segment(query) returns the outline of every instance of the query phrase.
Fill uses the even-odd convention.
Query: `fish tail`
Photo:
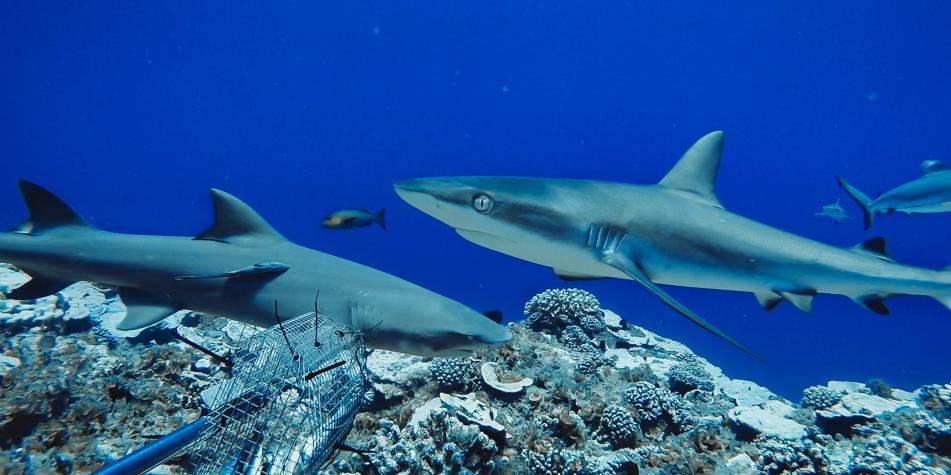
[[[374,218],[375,222],[381,226],[385,231],[387,228],[385,221],[385,208],[381,208],[376,214],[375,212]]]
[[[856,188],[848,184],[845,180],[838,176],[835,177],[838,183],[854,201],[858,204],[862,211],[864,216],[864,225],[865,229],[869,229],[872,224],[874,216],[874,212],[869,206],[872,201],[868,196]]]

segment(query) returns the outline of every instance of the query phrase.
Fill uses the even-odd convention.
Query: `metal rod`
[[[168,331],[172,336],[186,344],[207,355],[220,362],[230,368],[233,368],[233,362],[228,358],[223,357],[207,349],[178,333],[176,329],[170,328]]]
[[[204,418],[199,419],[186,425],[175,431],[95,471],[92,475],[119,475],[144,474],[174,456],[197,438],[206,422]]]

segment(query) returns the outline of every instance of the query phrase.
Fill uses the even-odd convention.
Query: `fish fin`
[[[503,319],[503,313],[498,310],[489,310],[482,312],[483,315],[496,323],[501,324]]]
[[[853,301],[864,308],[880,315],[888,315],[890,312],[884,303],[884,296],[873,294],[853,298]]]
[[[931,173],[948,170],[948,166],[939,160],[926,160],[921,163],[921,168],[923,175],[927,175]]]
[[[209,279],[227,277],[245,277],[268,276],[275,276],[285,272],[290,268],[286,263],[276,262],[268,262],[258,263],[235,270],[217,274],[201,275],[190,275],[174,276],[173,280],[182,280]]]
[[[553,271],[557,277],[564,281],[592,280],[606,279],[608,277],[591,275],[572,273],[574,272],[552,268]]]
[[[679,302],[651,281],[638,264],[634,262],[626,256],[617,252],[607,252],[602,255],[602,262],[615,268],[626,274],[645,288],[650,291],[664,303],[702,328],[724,340],[756,359],[762,361],[760,357],[727,335]]]
[[[27,271],[31,275],[31,279],[20,287],[11,290],[5,294],[5,298],[17,300],[33,300],[52,295],[61,291],[74,282],[51,278],[35,274],[31,274]]]
[[[951,295],[945,295],[943,296],[935,296],[934,298],[949,310],[951,310]]]
[[[771,291],[758,291],[753,293],[762,308],[767,311],[773,310],[778,304],[782,302],[783,297],[775,292],[770,290]]]
[[[210,240],[228,243],[247,238],[273,240],[282,240],[286,239],[272,227],[255,211],[249,206],[229,193],[216,189],[211,189],[211,195],[214,208],[214,222],[210,228],[193,239],[200,240]]]
[[[68,204],[46,189],[36,184],[26,180],[20,180],[18,185],[30,215],[28,220],[10,231],[23,234],[38,234],[51,229],[63,226],[70,226],[91,227]]]
[[[806,313],[811,313],[812,309],[812,302],[816,292],[812,290],[799,290],[795,291],[777,291],[783,298],[791,303],[797,308]]]
[[[890,257],[886,251],[886,242],[885,237],[874,237],[850,248],[853,251],[870,255],[883,260],[894,262],[894,259]]]
[[[119,290],[119,295],[127,310],[125,318],[115,327],[120,330],[134,330],[146,327],[156,323],[170,316],[179,310],[159,297],[139,289],[122,286]]]
[[[869,229],[873,223],[874,213],[869,207],[872,201],[869,197],[856,188],[848,184],[845,180],[838,176],[835,177],[838,183],[861,209],[864,217],[864,225],[865,229]]]
[[[702,199],[719,208],[723,208],[715,193],[715,183],[723,148],[724,135],[722,131],[716,131],[703,136],[688,149],[663,179],[659,182],[660,186],[689,193]]]
[[[378,212],[374,214],[374,220],[379,226],[385,230],[387,229],[385,218],[385,208],[381,208]]]

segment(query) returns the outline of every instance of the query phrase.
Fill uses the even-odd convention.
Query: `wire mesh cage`
[[[320,314],[308,313],[248,337],[233,353],[233,376],[220,385],[211,400],[211,407],[198,438],[187,450],[195,474],[307,474],[316,472],[349,430],[366,389],[365,351],[360,339]]]

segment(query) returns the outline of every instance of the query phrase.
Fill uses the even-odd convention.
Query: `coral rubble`
[[[732,379],[681,344],[625,322],[590,294],[576,289],[552,289],[534,297],[525,306],[526,321],[509,325],[514,338],[509,344],[465,358],[430,359],[376,350],[366,360],[371,386],[346,442],[361,453],[338,453],[323,469],[322,474],[553,474],[604,475],[616,473],[675,474],[942,474],[951,471],[951,384],[925,386],[912,393],[874,382],[870,384],[835,382],[807,388],[799,404],[787,401],[752,382]],[[50,297],[33,301],[0,300],[0,330],[5,334],[0,354],[0,383],[4,395],[0,415],[0,473],[86,473],[198,417],[200,391],[227,376],[227,368],[165,336],[164,325],[178,325],[178,332],[224,355],[246,329],[233,322],[186,313],[147,331],[127,333],[109,329],[125,310],[112,291],[80,283]],[[0,268],[0,291],[20,285],[26,279],[12,268]],[[185,461],[178,457],[161,466],[158,473],[186,473]]]

